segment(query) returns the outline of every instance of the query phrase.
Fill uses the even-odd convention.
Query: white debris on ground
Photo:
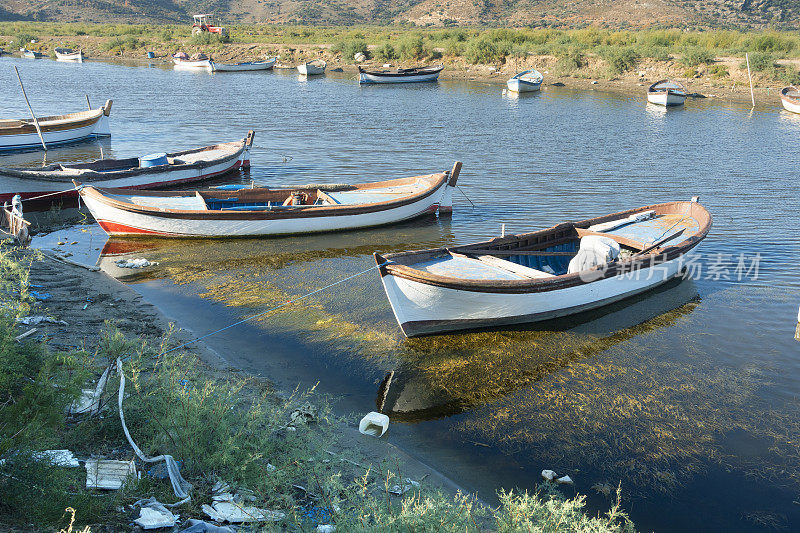
[[[555,471],[551,470],[543,470],[541,473],[542,478],[546,480],[547,481],[553,481],[553,479],[555,479],[557,475]]]
[[[202,504],[202,511],[212,519],[217,522],[241,523],[250,522],[273,521],[278,521],[285,518],[285,514],[281,512],[258,508],[254,506],[243,506],[231,501],[218,501],[212,505]]]
[[[69,325],[68,323],[62,320],[57,320],[49,317],[38,315],[36,316],[30,316],[18,318],[15,319],[16,322],[26,325],[38,325],[42,323],[48,323],[64,325]]]
[[[42,461],[47,461],[56,466],[72,468],[76,468],[80,466],[79,461],[70,450],[63,449],[65,450],[47,450],[33,454],[33,458]]]
[[[139,258],[135,259],[121,259],[115,262],[116,266],[123,268],[138,269],[158,265],[158,262],[151,262],[144,258]]]
[[[86,484],[86,488],[91,489],[96,489],[117,490],[121,488],[130,476],[136,476],[136,468],[133,460],[127,461],[108,460],[98,459],[91,459],[86,461],[85,466],[87,473]]]
[[[188,519],[184,525],[184,529],[182,529],[177,533],[236,533],[236,531],[230,527],[226,526],[218,526],[202,520],[196,519]]]
[[[401,484],[394,485],[389,489],[389,493],[394,494],[400,496],[404,494],[410,490],[420,487],[420,483],[410,479],[411,478],[404,478]]]
[[[290,415],[290,425],[307,424],[315,422],[317,418],[317,411],[316,407],[308,403],[306,403],[293,411]]]
[[[567,475],[562,476],[556,479],[556,482],[560,484],[567,484],[571,485],[574,484],[573,480]]]
[[[388,416],[377,412],[370,412],[362,418],[359,424],[359,432],[363,434],[378,437],[382,437],[386,432],[388,428],[390,420]]]
[[[147,499],[138,501],[133,504],[134,507],[140,506],[140,516],[133,521],[145,530],[170,527],[174,527],[179,517],[167,509],[165,505],[159,502],[153,497]]]
[[[559,484],[570,485],[574,484],[573,480],[567,475],[559,476],[556,472],[552,470],[546,469],[541,472],[542,478],[549,482],[553,482],[554,481]]]
[[[321,524],[316,527],[316,533],[332,533],[336,531],[336,526],[328,524]]]

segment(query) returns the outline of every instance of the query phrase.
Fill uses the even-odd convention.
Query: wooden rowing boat
[[[212,68],[214,72],[234,72],[249,71],[268,70],[272,69],[277,59],[276,56],[263,61],[247,62],[234,63],[232,64],[219,63],[211,61]]]
[[[55,116],[38,117],[38,121],[45,143],[49,146],[78,142],[95,136],[109,136],[108,117],[113,103],[110,99],[101,108]],[[42,148],[35,124],[32,119],[5,119],[0,121],[0,151],[16,151]]]
[[[529,92],[538,91],[543,81],[543,76],[538,70],[532,69],[519,73],[507,81],[507,85],[508,89],[514,92]]]
[[[386,70],[367,70],[359,66],[359,83],[364,84],[371,84],[426,82],[436,81],[444,67],[440,66],[412,67],[414,68]]]
[[[710,229],[712,220],[705,208],[694,201],[658,204],[590,219],[575,223],[568,222],[537,232],[498,238],[470,245],[381,255],[375,254],[384,288],[396,318],[404,334],[409,337],[451,331],[538,321],[560,317],[599,307],[645,291],[676,277],[683,270],[683,255],[700,243]]]
[[[687,97],[687,92],[682,84],[674,80],[665,79],[656,82],[649,87],[647,95],[648,102],[658,105],[666,106],[666,107],[683,105]]]
[[[210,71],[213,70],[213,66],[212,61],[204,54],[200,53],[189,57],[185,52],[179,52],[172,56],[175,70],[206,70]]]
[[[321,59],[316,59],[318,60],[309,61],[299,65],[297,68],[300,74],[308,76],[313,75],[320,75],[324,73],[327,65],[325,61]]]
[[[452,191],[455,187],[461,164],[457,162],[452,170],[434,174],[356,185],[328,188],[321,186],[287,189],[251,188],[234,191],[218,190],[153,192],[149,191],[133,192],[120,189],[101,189],[85,185],[80,190],[81,198],[102,228],[110,235],[181,237],[230,237],[287,235],[345,230],[390,224],[435,212],[445,213],[452,211]]]
[[[43,57],[43,55],[41,52],[29,50],[24,48],[20,48],[20,52],[22,57],[30,59],[39,59]]]
[[[82,50],[75,50],[68,48],[64,48],[58,47],[54,49],[57,60],[62,61],[70,61],[81,62],[85,59],[85,55],[83,54]]]
[[[800,89],[794,86],[785,87],[781,92],[781,99],[783,107],[788,111],[795,113],[800,113]]]
[[[243,168],[249,167],[249,152],[254,136],[252,130],[244,140],[214,145],[201,148],[159,155],[162,163],[151,167],[152,158],[103,159],[87,163],[65,164],[55,164],[36,169],[13,168],[0,168],[0,202],[18,193],[25,199],[70,189],[74,180],[99,187],[115,187],[125,189],[140,189],[166,187],[204,180]],[[73,190],[47,197],[53,201],[76,196],[77,192]]]

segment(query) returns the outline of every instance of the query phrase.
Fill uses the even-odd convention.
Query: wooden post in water
[[[89,94],[86,94],[86,98],[88,109],[91,110],[91,106],[90,101],[88,95]]]
[[[800,311],[799,309],[797,320],[798,318],[797,328],[796,326],[795,340],[800,341]]]
[[[749,53],[746,53],[746,59],[748,74],[749,81],[751,94],[752,106],[755,107],[754,91],[753,88],[751,72],[749,60]]]
[[[39,137],[42,145],[45,151],[47,151],[47,147],[43,138],[40,126],[38,120],[35,115],[31,107],[24,88],[20,75],[16,66],[14,66],[15,71],[19,81],[22,91],[25,100],[32,117]]]

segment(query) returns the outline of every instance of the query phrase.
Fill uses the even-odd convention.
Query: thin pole
[[[750,86],[752,105],[754,108],[755,106],[754,92],[753,87],[751,73],[749,59],[749,55],[750,54],[746,53],[746,59],[747,65],[748,75]]]
[[[89,94],[86,94],[86,98],[88,109],[91,110],[91,106],[90,101],[88,95]]]
[[[38,120],[35,115],[32,109],[25,91],[20,75],[16,66],[14,66],[15,71],[19,81],[22,91],[25,100],[32,117],[39,137],[42,145],[45,151],[47,151],[47,147],[43,138],[40,126]]]

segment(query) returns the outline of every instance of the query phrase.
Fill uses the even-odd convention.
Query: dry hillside
[[[768,25],[785,28],[797,28],[800,24],[800,0],[380,0],[34,0],[3,0],[0,10],[0,20],[80,21],[89,22],[180,22],[190,20],[191,13],[211,11],[221,14],[228,22],[259,22],[319,24],[382,24],[394,22],[412,22],[419,25],[490,24],[539,25],[592,23],[621,27],[644,27],[656,25],[678,26],[683,25],[717,27],[763,27]]]

